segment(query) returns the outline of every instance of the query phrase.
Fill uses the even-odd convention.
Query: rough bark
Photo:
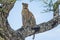
[[[57,27],[57,26],[60,22],[58,24],[58,21],[60,21],[60,15],[52,19],[47,22],[42,23],[34,26],[34,28],[27,27],[25,30],[22,26],[20,29],[19,29],[15,31],[11,28],[8,22],[7,18],[9,14],[9,11],[13,8],[14,4],[16,1],[17,0],[5,0],[7,1],[3,0],[1,3],[3,4],[1,8],[0,6],[0,40],[25,40],[26,37],[36,34],[44,32],[52,29],[56,27]],[[55,4],[56,4],[56,3],[55,2]],[[55,10],[55,9],[54,8],[54,10]]]
[[[14,4],[16,1],[17,0],[2,0],[1,2],[2,6],[0,8],[0,37],[1,39],[0,40],[21,40],[21,38],[17,36],[17,34],[10,26],[8,22],[7,18],[9,14],[9,11],[13,8]]]

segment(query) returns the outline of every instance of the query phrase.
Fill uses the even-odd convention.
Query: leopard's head
[[[22,3],[23,7],[23,9],[27,9],[28,8],[28,4],[26,3]]]

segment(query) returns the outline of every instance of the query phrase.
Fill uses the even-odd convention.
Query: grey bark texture
[[[34,28],[30,28],[29,25],[26,29],[22,27],[15,31],[11,28],[8,22],[7,18],[9,14],[9,11],[13,8],[14,4],[16,1],[17,0],[5,0],[7,1],[3,0],[1,2],[2,6],[0,6],[0,40],[25,40],[26,37],[36,34],[44,32],[52,29],[58,26],[56,25],[59,25],[60,21],[60,15],[57,16],[47,22],[42,23],[34,26]],[[54,4],[54,8],[55,8],[56,5],[59,5],[58,0],[57,3]],[[54,12],[54,15],[59,13],[60,12],[55,13],[57,12]],[[57,8],[60,9],[58,7],[55,9],[53,10],[56,10]],[[58,10],[58,11],[59,11],[60,10]]]

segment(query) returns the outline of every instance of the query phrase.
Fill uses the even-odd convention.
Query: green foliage
[[[53,8],[54,13],[58,7],[59,9],[60,1],[60,0],[58,0],[54,3]]]
[[[53,8],[53,1],[51,0],[48,1],[48,0],[42,2],[46,5],[44,7],[47,9],[43,11],[46,12],[53,11],[52,6]]]
[[[54,6],[53,4],[53,11],[55,12],[58,7],[59,7],[59,3],[58,2],[55,2]]]
[[[1,3],[2,0],[0,0]]]
[[[0,4],[2,1],[3,0],[0,0]]]

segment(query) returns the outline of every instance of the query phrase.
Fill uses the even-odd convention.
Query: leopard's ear
[[[26,3],[22,3],[22,5],[29,5]]]

